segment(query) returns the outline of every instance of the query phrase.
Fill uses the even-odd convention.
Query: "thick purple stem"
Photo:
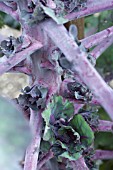
[[[87,48],[90,48],[96,45],[97,45],[106,38],[108,38],[112,36],[113,34],[113,26],[111,27],[110,27],[102,31],[88,37],[83,39],[82,41],[81,39],[82,44]]]
[[[42,47],[43,45],[39,42],[35,43],[37,42],[35,42],[31,44],[31,46],[22,51],[15,54],[10,58],[11,57],[7,58],[4,58],[4,56],[1,60],[0,58],[0,75],[1,75],[9,70],[16,65],[22,61],[34,52]]]
[[[54,152],[50,151],[38,162],[37,166],[37,170],[40,170],[44,164],[52,158],[54,157],[53,153]]]
[[[31,129],[33,133],[33,139],[31,143],[26,152],[25,162],[24,169],[25,170],[36,170],[37,168],[37,164],[39,153],[40,143],[41,139],[42,125],[42,120],[41,111],[32,111],[31,109],[30,121]]]
[[[99,12],[107,10],[113,9],[113,1],[111,0],[109,0],[105,1],[107,0],[104,0],[100,1],[94,1],[90,3],[89,2],[86,8],[79,11],[80,12],[74,12],[69,14],[64,18],[71,20],[75,20],[73,19],[79,18],[93,14]]]
[[[96,59],[110,46],[113,42],[113,36],[105,39],[96,47],[90,52],[91,56],[92,56]]]
[[[113,119],[113,91],[105,82],[95,69],[87,59],[87,54],[80,50],[80,49],[74,41],[70,38],[66,29],[61,24],[61,26],[50,20],[51,21],[46,22],[42,24],[42,28],[46,31],[53,41],[60,49],[65,55],[69,62],[73,64],[72,69],[74,72],[78,72],[79,75],[83,81],[92,91],[92,92],[95,96],[99,102],[105,109],[108,113],[111,118]]]
[[[98,159],[106,160],[113,159],[113,151],[103,150],[96,150],[95,155],[93,157],[94,160],[100,160]]]
[[[31,73],[32,73],[30,68],[24,67],[20,67],[16,66],[12,68],[7,72],[21,73],[28,74],[26,75],[31,75]]]
[[[99,124],[97,128],[93,130],[96,131],[109,132],[113,132],[113,122],[104,120],[99,120]]]

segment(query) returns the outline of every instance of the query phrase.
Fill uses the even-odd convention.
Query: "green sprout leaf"
[[[80,158],[84,149],[92,144],[94,137],[93,131],[92,131],[90,127],[82,116],[83,115],[74,115],[74,107],[72,103],[67,100],[65,101],[62,100],[64,99],[60,96],[54,96],[52,100],[47,106],[47,108],[43,111],[42,116],[46,124],[45,127],[44,135],[43,136],[43,140],[46,141],[50,142],[52,147],[52,151],[53,151],[55,156],[59,159],[62,159],[62,157],[67,158],[70,160],[76,160]]]
[[[45,121],[47,126],[49,126],[49,121],[51,113],[51,104],[49,103],[46,109],[42,112],[42,117],[44,118],[44,122]]]
[[[63,158],[68,158],[70,161],[79,159],[81,156],[81,152],[76,152],[74,149],[73,152],[69,152],[69,150],[68,146],[65,146],[67,145],[61,142],[62,141],[57,140],[53,146],[52,149],[54,153],[54,155],[58,157],[58,160],[61,160]]]
[[[74,108],[73,103],[72,103],[68,101],[66,101],[64,106],[62,114],[65,119],[67,116],[67,120],[68,119],[72,116],[74,112]]]
[[[51,9],[42,5],[41,6],[43,9],[45,13],[46,14],[52,18],[53,20],[57,22],[57,24],[63,24],[68,22],[68,19],[66,19],[62,16],[56,16],[54,11]]]
[[[42,116],[46,124],[44,133],[43,138],[43,140],[48,141],[51,137],[51,132],[52,134],[50,127],[49,128],[49,123],[51,112],[51,105],[53,104],[49,103],[46,109],[42,112]]]
[[[60,157],[67,158],[71,161],[79,159],[81,156],[81,152],[76,152],[74,149],[73,152],[69,153],[71,152],[68,151],[69,149],[65,144],[60,141],[58,141],[60,144],[63,150],[64,149],[65,149],[65,153],[64,151],[60,156],[59,154],[59,159]]]
[[[67,100],[64,102],[63,103],[63,98],[60,96],[54,96],[54,107],[52,109],[52,114],[54,114],[55,118],[62,118],[67,119],[67,120],[73,116],[74,112],[74,107],[72,103]]]
[[[70,126],[72,126],[73,130],[74,128],[76,132],[77,131],[81,137],[81,141],[83,145],[87,147],[91,145],[94,139],[94,134],[92,130],[88,124],[84,119],[82,116],[83,115],[78,114],[77,116],[76,114],[70,122]]]
[[[72,141],[72,140],[76,142],[77,143],[80,139],[80,137],[78,133],[70,126],[61,126],[63,127],[59,128],[58,132],[59,138],[62,140],[60,141],[64,141],[66,143],[71,143]]]
[[[65,152],[59,156],[61,157],[69,159],[70,161],[74,161],[80,158],[81,156],[81,154],[79,152],[75,153],[72,155],[71,156],[68,151]]]
[[[50,148],[51,147],[49,142],[42,140],[41,142],[40,151],[46,153],[44,152],[48,152]]]
[[[54,120],[54,121],[58,119],[63,118],[64,120],[68,120],[69,119],[73,116],[74,112],[74,107],[72,103],[68,101],[63,102],[63,98],[60,96],[54,96],[52,102],[47,105],[47,108],[43,111],[42,116],[46,124],[44,133],[43,137],[43,141],[44,140],[48,141],[51,137],[52,131],[50,127],[50,119],[51,117],[51,121],[54,125],[52,118],[52,115]]]

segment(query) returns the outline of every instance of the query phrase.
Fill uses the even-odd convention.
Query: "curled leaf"
[[[70,93],[71,97],[84,102],[88,102],[92,99],[92,95],[93,96],[91,92],[87,87],[87,86],[76,81],[72,82],[69,82],[67,85],[67,87]]]
[[[51,113],[51,103],[49,103],[46,109],[42,112],[42,116],[46,124],[45,127],[43,138],[43,140],[48,141],[49,141],[51,137],[51,133],[52,133],[49,126],[49,122]]]
[[[80,158],[81,156],[81,154],[79,152],[72,155],[68,153],[70,152],[65,151],[65,152],[60,155],[60,157],[66,158],[70,160],[70,161],[74,161]]]
[[[78,114],[77,116],[76,114],[70,122],[69,125],[73,127],[74,130],[75,128],[75,132],[76,130],[79,134],[80,135],[82,144],[87,147],[91,145],[94,139],[94,134],[92,130],[88,124],[85,120],[82,115]]]
[[[22,93],[24,94],[20,94],[17,100],[18,100],[18,104],[19,104],[24,108],[22,109],[26,109],[30,107],[31,109],[36,110],[40,109],[41,107],[41,109],[45,108],[46,104],[46,100],[47,92],[48,91],[47,88],[40,86],[36,85],[31,88],[28,86],[23,89],[25,90],[22,90]]]
[[[9,37],[5,40],[2,41],[0,45],[1,47],[1,49],[3,53],[4,54],[8,57],[13,53],[14,53],[19,50],[22,44],[22,39],[20,38],[16,38],[12,36]]]

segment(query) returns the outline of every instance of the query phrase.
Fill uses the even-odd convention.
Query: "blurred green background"
[[[7,100],[1,97],[0,98],[0,169],[3,170],[21,170],[21,162],[24,157],[25,151],[29,144],[30,144],[32,137],[30,129],[28,122],[24,117],[21,112],[20,112]]]
[[[85,35],[87,36],[95,33],[105,29],[111,26],[113,26],[113,10],[109,10],[111,11],[106,11],[89,16],[85,18]],[[113,45],[111,45],[99,58],[97,61],[96,66],[96,68],[103,78],[108,81],[108,83],[112,88],[113,86]],[[113,150],[113,135],[112,133],[100,132],[102,133],[97,132],[95,135],[95,148],[99,149],[112,150]],[[113,170],[113,160],[105,160],[101,162],[100,166],[100,170]],[[109,116],[107,114],[104,110],[103,108],[100,108],[98,113],[100,117],[100,119],[106,120],[110,120]]]
[[[0,91],[1,95],[7,97],[12,98],[17,97],[20,92],[21,89],[25,87],[28,83],[28,81],[27,76],[26,76],[22,74],[15,74],[7,73],[2,76],[0,76]],[[88,36],[95,33],[100,31],[113,25],[113,11],[111,10],[112,11],[107,11],[100,13],[95,14],[87,17],[85,17],[85,36]],[[109,84],[112,88],[113,86],[113,45],[111,45],[99,58],[97,61],[96,68],[103,78],[109,81],[108,85]],[[16,111],[15,110],[15,109],[5,103],[7,102],[3,100],[0,100],[0,136],[2,135],[1,134],[6,132],[9,127],[10,129],[13,125],[15,128],[15,135],[18,139],[17,127],[19,125],[15,124],[15,120],[18,121],[16,116],[14,116]],[[0,36],[9,36],[10,34],[15,36],[19,36],[21,33],[21,28],[19,23],[14,20],[8,15],[2,12],[0,12]],[[95,134],[95,148],[105,149],[109,150],[113,150],[113,134],[111,133],[99,133],[99,132]],[[105,160],[107,161],[102,161],[100,166],[100,170],[113,170],[113,160]],[[2,145],[0,145],[0,158],[1,160],[1,156],[4,161],[5,157],[11,161],[10,152],[8,153],[10,157],[7,157],[7,154],[3,154],[3,150],[6,146],[5,142],[2,141]],[[110,119],[104,109],[100,108],[98,113],[100,117],[100,119],[109,120],[111,120]],[[29,133],[29,129],[25,135],[23,130],[19,133],[26,138],[26,137]],[[7,116],[10,117],[10,121],[5,124],[3,122]],[[17,144],[18,145],[20,141],[20,144],[18,148],[18,150],[20,146],[20,150],[22,149],[21,140],[19,140],[15,139],[18,141]],[[3,166],[0,165],[0,169],[5,170],[12,170],[14,169],[3,169]],[[21,115],[20,117],[21,121],[23,118]],[[25,122],[23,120],[23,126]],[[15,152],[15,156],[17,155]],[[15,169],[15,170],[19,170],[17,169],[19,168]],[[26,125],[27,127],[27,122]]]
[[[28,80],[26,75],[18,73],[5,73],[4,75],[0,76],[0,93],[2,97],[0,97],[0,170],[21,170],[26,149],[30,143],[32,138],[31,134],[28,120],[25,119],[24,115],[16,109],[13,105],[3,98],[3,97],[7,98],[8,99],[17,97],[20,93],[22,88],[23,88],[28,85]],[[11,35],[17,37],[21,35],[21,28],[19,23],[14,20],[8,15],[2,12],[0,12],[0,35],[2,40],[5,36],[5,38]]]

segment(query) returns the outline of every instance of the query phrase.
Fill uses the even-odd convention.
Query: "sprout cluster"
[[[90,126],[92,129],[96,129],[98,127],[99,123],[99,115],[98,114],[94,114],[98,111],[92,112],[94,111],[88,111],[90,112],[85,112],[81,113],[84,118]]]
[[[46,104],[46,100],[47,92],[48,91],[47,88],[45,88],[41,86],[36,85],[30,88],[29,86],[28,86],[23,89],[25,90],[22,90],[22,93],[24,94],[20,94],[18,98],[17,99],[19,105],[25,110],[29,109],[30,107],[32,110],[36,110],[45,108]]]
[[[78,11],[83,8],[86,7],[87,4],[87,0],[54,0],[56,4],[56,8],[55,11],[57,15],[61,15],[62,13],[66,13],[64,14],[76,11]]]
[[[5,40],[2,41],[0,45],[2,51],[4,55],[6,55],[8,57],[12,54],[18,51],[20,48],[23,42],[22,37],[16,38],[12,36],[9,37]]]
[[[52,0],[52,2],[54,5],[54,7],[50,6],[52,5],[47,3],[49,2],[45,0],[40,0],[36,3],[35,4],[32,0],[28,5],[28,7],[29,11],[24,10],[20,13],[22,13],[21,17],[29,24],[38,23],[43,20],[47,19],[49,17],[55,20],[58,24],[66,23],[68,20],[64,18],[65,15],[75,11],[78,11],[87,6],[87,0]]]
[[[68,101],[63,102],[63,100],[61,96],[55,96],[51,104],[50,102],[46,110],[42,113],[42,117],[43,117],[46,124],[45,125],[45,130],[43,136],[43,141],[47,141],[50,143],[50,147],[54,153],[54,154],[59,160],[59,156],[61,159],[62,157],[67,158],[70,160],[76,160],[81,157],[82,154],[84,150],[92,144],[94,137],[93,131],[85,120],[82,115],[78,114],[79,115],[74,115],[74,107],[72,103]],[[82,127],[81,125],[82,123]]]
[[[89,148],[83,152],[84,159],[86,164],[89,169],[90,170],[98,170],[98,168],[96,164],[96,162],[97,161],[93,160],[93,157],[95,153],[94,148],[90,147],[92,148]]]
[[[87,86],[76,81],[72,82],[69,82],[67,85],[67,87],[70,93],[70,97],[74,98],[83,102],[87,102],[91,101],[92,97],[93,96],[91,92],[87,87]]]

